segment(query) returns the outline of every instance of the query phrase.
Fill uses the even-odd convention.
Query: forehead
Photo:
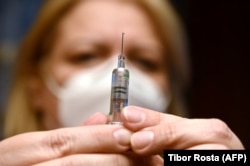
[[[86,0],[79,3],[63,18],[59,25],[59,29],[63,34],[65,38],[69,38],[66,40],[69,40],[75,37],[87,37],[91,35],[91,38],[103,38],[115,41],[119,39],[122,32],[126,32],[126,41],[130,42],[129,41],[130,36],[132,41],[136,38],[140,39],[151,38],[155,37],[155,31],[153,26],[149,18],[146,14],[145,11],[134,2],[130,0]]]

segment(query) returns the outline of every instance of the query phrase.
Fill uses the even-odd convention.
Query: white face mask
[[[58,97],[59,101],[59,118],[61,123],[64,127],[80,125],[89,117],[96,112],[101,112],[108,115],[110,108],[111,82],[112,73],[113,69],[117,66],[117,59],[112,58],[94,68],[87,70],[82,71],[76,74],[67,80],[63,87],[59,87],[54,80],[50,79],[47,80],[47,84],[49,89]],[[133,105],[142,107],[150,109],[161,112],[165,112],[168,105],[168,100],[166,96],[162,92],[153,80],[143,73],[137,69],[126,63],[126,68],[130,71],[129,86],[129,92],[128,105]]]

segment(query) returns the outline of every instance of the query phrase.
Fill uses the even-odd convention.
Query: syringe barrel
[[[121,67],[113,70],[112,75],[111,95],[110,110],[110,119],[109,123],[112,124],[122,124],[120,114],[123,108],[128,105],[128,99],[129,81],[129,71],[126,69],[122,67]]]

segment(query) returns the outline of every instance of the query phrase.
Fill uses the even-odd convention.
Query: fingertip
[[[148,148],[153,143],[154,137],[154,133],[151,131],[140,131],[136,133],[134,133],[131,137],[131,148],[136,152],[142,154],[146,152]]]
[[[128,123],[136,124],[141,123],[145,120],[146,116],[144,112],[143,113],[142,108],[134,106],[127,106],[129,107],[125,107],[122,112],[122,115],[125,121]]]
[[[124,128],[123,128],[116,130],[113,134],[115,139],[119,144],[123,146],[127,146],[127,148],[130,144],[130,141],[132,133],[128,130]]]
[[[106,124],[108,120],[108,117],[102,113],[98,112],[97,112],[91,116],[82,123],[83,127],[85,125],[93,125],[102,124]]]

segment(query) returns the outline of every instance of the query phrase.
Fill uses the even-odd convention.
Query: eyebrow
[[[164,54],[164,50],[161,44],[157,42],[148,40],[144,41],[138,40],[137,41],[133,41],[133,43],[124,41],[124,50],[125,54],[134,53],[144,53],[146,52],[145,56],[151,58],[154,57],[154,59],[157,55],[157,59],[161,59]],[[73,50],[80,48],[85,46],[83,45],[89,45],[92,47],[102,51],[109,51],[109,41],[106,41],[105,39],[97,37],[89,37],[85,36],[87,37],[81,37],[72,39],[71,41],[67,41],[65,45],[67,46],[64,48],[66,52],[75,51]],[[155,56],[153,56],[149,55],[148,52],[149,52]]]
[[[74,48],[79,48],[83,47],[87,45],[88,46],[93,46],[94,48],[98,48],[99,50],[103,50],[105,51],[109,48],[104,44],[106,43],[102,41],[104,40],[97,39],[99,40],[89,38],[87,37],[82,37],[80,38],[74,39],[71,41],[67,41],[65,45],[66,45],[65,50],[67,51],[74,50]]]

